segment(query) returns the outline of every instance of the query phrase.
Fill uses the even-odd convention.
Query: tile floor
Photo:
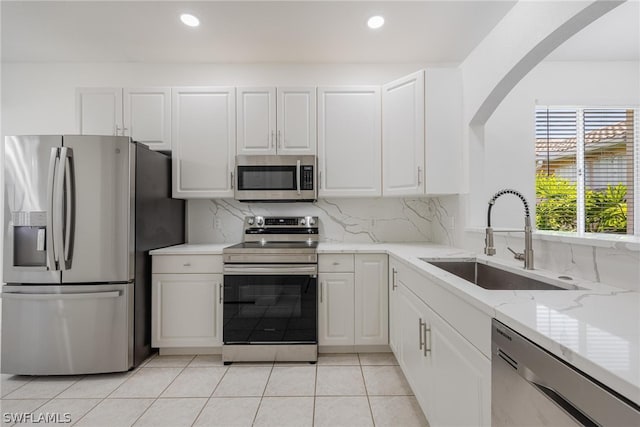
[[[428,425],[392,353],[361,354],[321,354],[316,365],[301,363],[236,364],[224,366],[219,356],[154,356],[133,371],[127,373],[68,377],[30,377],[2,375],[0,407],[3,425],[29,425],[15,423],[8,415],[24,413],[33,414],[33,422],[48,414],[57,414],[62,425],[121,427],[126,426],[316,426],[424,426]],[[40,421],[34,425],[57,425]]]

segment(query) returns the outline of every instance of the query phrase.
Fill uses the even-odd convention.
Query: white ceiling
[[[157,62],[234,62],[372,63],[439,62],[461,62],[516,2],[500,0],[495,1],[447,1],[379,2],[357,1],[207,2],[2,2],[2,58],[6,61],[134,61]],[[185,11],[200,17],[201,25],[195,29],[184,26],[177,17]],[[383,14],[387,22],[381,30],[373,31],[366,27],[366,20],[373,14]]]
[[[268,62],[277,63],[460,63],[513,6],[515,1],[454,0],[436,1],[372,1],[218,1],[198,2],[176,1],[132,1],[128,2],[86,1],[60,2],[2,1],[2,61],[85,62],[213,62],[236,63]],[[549,56],[549,60],[640,60],[640,1],[630,0],[579,33]],[[373,14],[384,14],[387,23],[381,30],[373,31],[366,28],[366,19]],[[184,26],[177,17],[186,11],[200,17],[201,26],[195,29]]]

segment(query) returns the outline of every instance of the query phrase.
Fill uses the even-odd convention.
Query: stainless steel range
[[[224,265],[223,350],[222,357],[225,364],[240,361],[304,361],[315,362],[317,358],[317,266],[318,218],[310,216],[300,217],[257,217],[246,217],[244,222],[243,243],[223,249]]]

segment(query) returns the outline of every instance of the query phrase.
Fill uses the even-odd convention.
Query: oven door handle
[[[227,275],[317,275],[317,265],[315,264],[310,265],[290,264],[277,264],[273,265],[265,264],[242,265],[230,264],[224,264],[224,274]]]

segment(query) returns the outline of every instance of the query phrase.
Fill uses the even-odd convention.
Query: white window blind
[[[638,147],[637,110],[632,108],[578,108],[547,107],[536,109],[536,224],[538,229],[545,230],[626,234],[638,234],[634,227],[634,208],[638,203],[637,190],[639,178],[637,153]]]

